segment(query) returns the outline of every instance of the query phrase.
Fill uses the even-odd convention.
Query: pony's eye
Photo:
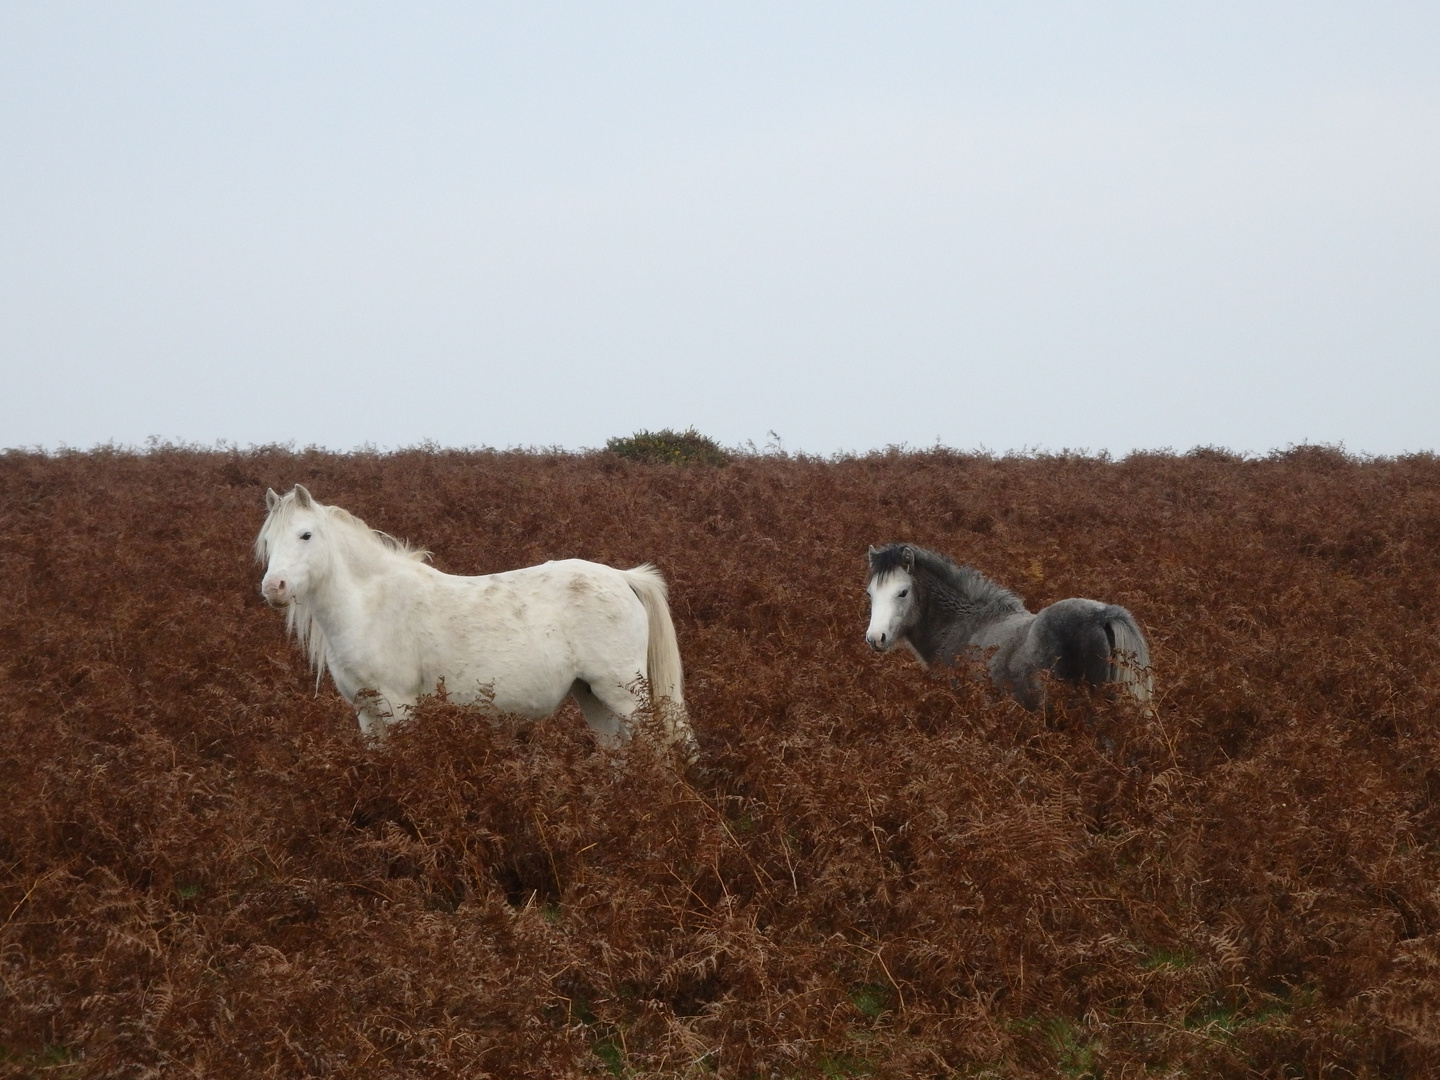
[[[897,598],[905,598],[908,594],[909,590],[908,589],[903,589],[897,594]]]
[[[306,532],[302,533],[300,539],[303,541],[307,541],[311,539],[313,534],[307,530]]]

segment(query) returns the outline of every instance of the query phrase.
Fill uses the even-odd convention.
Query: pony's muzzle
[[[866,641],[872,649],[877,652],[884,652],[888,650],[890,643],[888,634],[882,632],[866,634]]]
[[[267,579],[262,582],[261,589],[262,596],[271,607],[286,607],[291,601],[292,597],[287,583],[282,579]]]

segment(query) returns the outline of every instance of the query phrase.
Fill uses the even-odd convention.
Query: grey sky
[[[694,425],[730,445],[778,431],[789,448],[825,453],[894,444],[1127,450],[1212,444],[1259,451],[1310,439],[1381,454],[1440,446],[1440,4],[1289,3],[740,4],[265,4],[0,4],[0,446],[172,440],[399,446],[415,443],[592,446],[642,427]]]

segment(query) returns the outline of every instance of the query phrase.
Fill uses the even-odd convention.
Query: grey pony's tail
[[[1122,685],[1137,701],[1148,702],[1152,696],[1153,684],[1148,647],[1143,633],[1133,616],[1124,607],[1110,605],[1103,614],[1104,625],[1111,644],[1109,667],[1109,681]]]

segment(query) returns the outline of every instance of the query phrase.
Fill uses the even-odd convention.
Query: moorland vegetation
[[[332,453],[162,448],[0,455],[0,1076],[691,1077],[1421,1076],[1440,1054],[1440,462],[1430,455],[1363,461],[1321,446],[1247,459],[1215,450],[1109,458],[896,451],[835,460],[737,452],[722,466],[621,451]],[[299,483],[391,534],[425,545],[446,572],[487,573],[573,555],[624,566],[653,560],[668,577],[701,759],[688,771],[643,739],[614,755],[599,752],[573,705],[546,722],[491,721],[439,699],[380,747],[362,741],[351,709],[313,673],[258,594],[251,544],[265,513],[264,490]],[[873,655],[864,644],[866,546],[907,539],[971,563],[1037,607],[1074,594],[1124,604],[1147,628],[1155,663],[1155,710],[1086,692],[1063,695],[1049,714],[1028,713],[975,679],[927,677],[910,658]]]

